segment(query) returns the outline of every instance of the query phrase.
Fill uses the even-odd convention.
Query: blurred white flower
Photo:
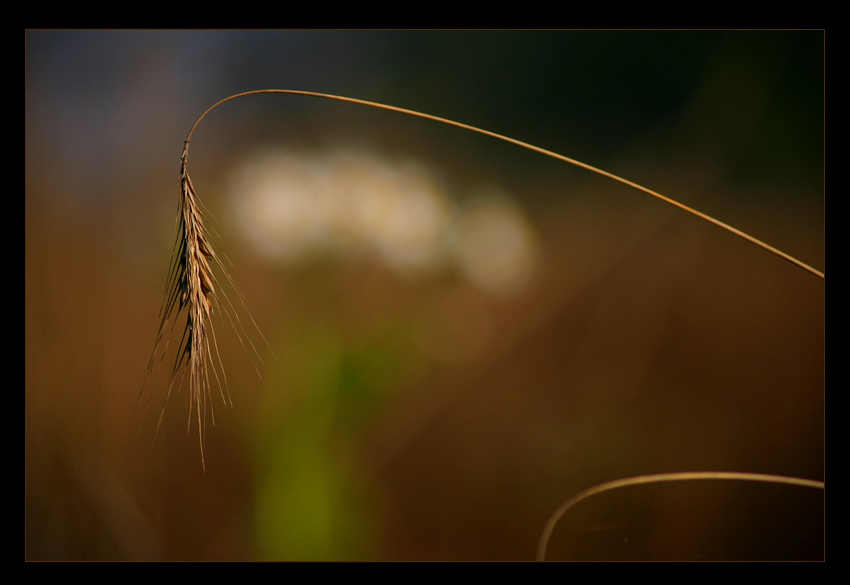
[[[525,286],[535,267],[538,254],[538,246],[534,231],[525,219],[518,206],[505,194],[495,188],[480,194],[460,215],[457,222],[457,260],[462,270],[470,281],[492,292],[503,295],[510,295],[518,292]]]
[[[261,253],[277,261],[294,262],[303,260],[320,251],[354,255],[370,252],[378,254],[389,267],[405,274],[428,272],[454,265],[474,284],[499,294],[511,294],[521,289],[534,267],[537,249],[534,233],[516,204],[505,194],[495,189],[475,198],[472,203],[460,211],[444,191],[428,166],[412,160],[396,162],[370,153],[352,150],[318,152],[272,149],[255,153],[232,173],[230,184],[232,197],[241,231]]]

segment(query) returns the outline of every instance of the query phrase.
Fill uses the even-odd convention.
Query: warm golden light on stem
[[[539,543],[537,561],[544,561],[549,539],[556,524],[566,511],[579,502],[591,496],[607,491],[624,487],[644,484],[664,482],[702,480],[729,480],[777,483],[822,489],[826,488],[824,482],[776,475],[736,472],[679,472],[661,474],[645,475],[615,480],[594,486],[575,495],[560,506],[547,523]]]
[[[311,96],[363,105],[436,121],[502,140],[568,163],[613,180],[648,194],[677,207],[718,226],[790,262],[823,279],[824,273],[762,241],[723,222],[631,181],[571,158],[509,137],[451,120],[403,108],[347,97],[307,91],[276,89],[265,89],[240,93],[221,100],[206,110],[196,122],[187,136],[185,148],[188,149],[188,143],[197,125],[211,110],[230,100],[251,95],[275,93]]]

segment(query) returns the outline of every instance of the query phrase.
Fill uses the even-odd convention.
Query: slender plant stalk
[[[756,245],[761,247],[819,277],[824,279],[824,273],[762,241],[723,222],[645,187],[616,175],[563,155],[502,135],[448,119],[398,107],[352,98],[308,91],[277,89],[265,89],[240,93],[221,100],[209,108],[200,117],[190,131],[186,140],[187,144],[199,122],[212,110],[223,103],[237,98],[251,95],[271,93],[304,95],[358,104],[396,112],[435,121],[454,126],[499,139],[571,164],[626,185],[669,203],[720,227]]]
[[[211,267],[217,264],[234,290],[238,290],[211,246],[202,207],[188,172],[188,148],[194,130],[208,113],[225,102],[242,97],[260,94],[290,94],[317,97],[363,105],[436,121],[502,140],[565,162],[626,185],[669,203],[720,227],[822,278],[824,274],[799,260],[725,223],[640,185],[584,163],[524,142],[465,124],[407,109],[346,97],[306,91],[278,89],[265,89],[240,93],[221,100],[210,107],[198,118],[186,138],[181,158],[178,226],[179,230],[168,278],[161,316],[161,323],[149,368],[152,372],[154,358],[170,321],[186,310],[187,319],[166,399],[157,426],[158,431],[165,408],[182,366],[186,365],[177,385],[179,390],[188,374],[190,405],[189,427],[193,416],[197,419],[203,465],[204,427],[208,404],[213,422],[209,374],[211,370],[219,384],[223,400],[227,403],[224,393],[226,382],[210,319],[217,306],[222,309],[236,329],[244,331],[235,311],[230,315],[221,299],[233,308],[226,296],[216,290],[217,280]]]
[[[783,476],[763,474],[735,472],[680,472],[637,476],[611,481],[597,485],[582,491],[565,502],[560,506],[549,520],[544,530],[539,543],[537,557],[537,561],[544,561],[549,539],[556,524],[566,511],[579,502],[591,496],[607,491],[630,486],[653,483],[679,481],[708,480],[729,480],[763,482],[784,484],[815,488],[825,490],[825,482]]]

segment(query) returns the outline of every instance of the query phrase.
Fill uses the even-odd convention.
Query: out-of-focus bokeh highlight
[[[293,265],[326,253],[354,259],[375,254],[386,267],[402,276],[456,269],[470,283],[496,294],[509,295],[523,290],[537,260],[534,230],[517,204],[497,188],[482,189],[462,208],[424,164],[414,159],[397,161],[359,150],[331,152],[289,152],[264,150],[252,154],[234,170],[230,188],[234,213],[245,238],[271,260]]]
[[[183,321],[147,374],[171,252],[182,141],[202,111],[226,96],[263,87],[320,91],[419,110],[505,134],[621,175],[719,218],[824,270],[824,33],[820,31],[26,31],[25,255],[25,559],[34,561],[377,560],[533,560],[544,525],[562,502],[593,484],[641,474],[680,471],[746,471],[824,480],[825,282],[691,215],[586,171],[490,138],[393,113],[299,96],[261,95],[227,102],[206,116],[193,135],[188,164],[217,248],[238,289],[219,279],[230,301],[214,316],[215,339],[233,406],[223,404],[214,378],[202,470],[197,425],[190,425],[186,391],[176,384],[163,411]],[[628,488],[588,499],[562,519],[549,543],[552,560],[815,560],[824,558],[824,493],[786,486],[710,482]]]

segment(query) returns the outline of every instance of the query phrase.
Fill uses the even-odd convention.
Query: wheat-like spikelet
[[[219,353],[211,317],[216,310],[227,317],[261,380],[262,376],[257,365],[263,361],[241,322],[237,311],[222,288],[213,270],[218,270],[236,294],[259,335],[265,339],[246,307],[242,296],[214,249],[208,233],[207,220],[202,210],[202,205],[187,170],[189,139],[187,138],[181,155],[179,200],[174,247],[168,273],[156,342],[148,366],[148,375],[155,375],[155,360],[162,346],[160,359],[164,358],[178,316],[186,310],[186,320],[172,372],[166,397],[157,422],[155,436],[158,434],[168,402],[175,387],[179,392],[188,377],[189,418],[186,431],[191,430],[192,419],[197,418],[202,465],[205,471],[204,450],[205,430],[208,406],[210,419],[215,424],[212,402],[210,372],[215,379],[223,402],[232,406],[227,380]],[[143,386],[138,399],[145,391]]]
[[[177,270],[172,273],[168,296],[168,313],[172,312],[179,297],[179,312],[186,308],[188,312],[183,338],[175,366],[175,373],[184,359],[188,367],[190,402],[197,414],[202,458],[203,463],[203,423],[206,410],[206,399],[209,394],[209,373],[208,369],[209,345],[208,325],[212,333],[211,313],[217,301],[210,262],[220,263],[208,240],[199,201],[187,169],[188,147],[187,141],[181,159],[180,184],[180,239],[177,254]]]
[[[172,373],[167,395],[156,428],[158,433],[168,401],[176,383],[178,392],[187,376],[190,408],[187,430],[191,428],[192,418],[197,418],[202,463],[204,467],[204,431],[208,405],[213,423],[214,419],[211,397],[210,370],[219,384],[223,401],[233,403],[224,395],[227,385],[217,348],[211,318],[215,308],[220,308],[234,322],[228,311],[220,302],[215,285],[217,281],[212,269],[215,264],[232,286],[232,280],[213,249],[207,232],[206,219],[201,209],[201,204],[187,170],[189,140],[186,140],[181,158],[180,175],[180,191],[175,248],[169,269],[156,344],[147,370],[152,374],[154,361],[170,322],[172,328],[179,314],[186,310],[186,321]],[[217,355],[214,359],[210,339]],[[223,292],[222,297],[230,304]],[[170,339],[170,332],[165,347]]]

